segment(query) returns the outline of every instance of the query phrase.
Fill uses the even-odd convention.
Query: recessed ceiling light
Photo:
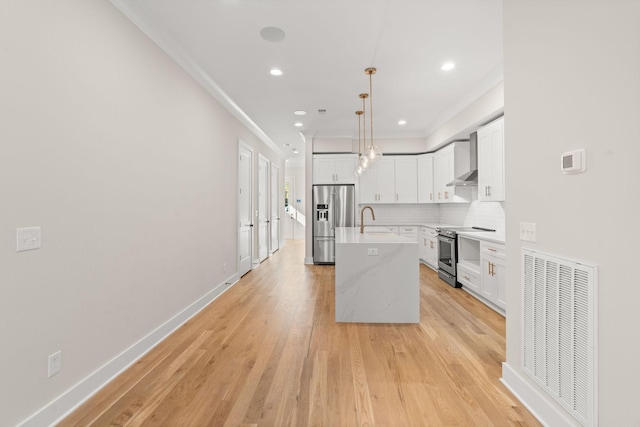
[[[259,32],[262,38],[267,41],[273,42],[277,42],[282,41],[285,37],[285,33],[282,29],[275,27],[265,27]]]
[[[296,110],[298,111],[294,111],[294,114],[299,116],[303,116],[307,114],[308,113],[304,110]]]
[[[400,126],[406,125],[407,121],[406,123],[406,120],[399,120],[398,123],[398,125],[402,125]]]
[[[296,127],[302,127],[303,125],[303,123],[299,122],[297,122],[293,125]]]
[[[279,69],[275,68],[274,68],[270,70],[270,74],[273,76],[281,76],[283,75],[283,71]]]
[[[294,154],[298,154],[300,152],[298,150],[294,148],[292,151]]]
[[[284,143],[283,145],[287,147],[290,147],[292,145],[289,143]]]
[[[441,67],[441,70],[445,71],[449,71],[455,68],[455,64],[452,62],[446,62],[448,63],[444,63]]]

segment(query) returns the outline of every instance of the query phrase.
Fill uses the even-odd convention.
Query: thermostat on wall
[[[561,169],[563,173],[568,174],[584,172],[586,169],[586,158],[585,149],[579,149],[562,154],[561,159]]]

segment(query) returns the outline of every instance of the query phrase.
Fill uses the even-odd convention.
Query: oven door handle
[[[452,238],[450,238],[442,236],[438,236],[438,239],[448,243],[453,244],[455,240]]]

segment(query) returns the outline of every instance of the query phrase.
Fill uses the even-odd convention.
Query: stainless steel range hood
[[[447,184],[445,186],[478,186],[477,155],[477,133],[475,132],[470,135],[469,148],[469,167],[467,172],[459,176],[455,179]]]

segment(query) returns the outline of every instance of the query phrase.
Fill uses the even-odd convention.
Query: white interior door
[[[280,206],[279,185],[279,170],[277,166],[272,164],[271,169],[271,197],[270,204],[271,208],[270,223],[271,234],[270,243],[270,253],[273,253],[279,249],[280,223]]]
[[[270,162],[260,154],[259,158],[258,173],[258,256],[260,262],[264,261],[269,255],[269,185],[270,170],[269,166]]]
[[[239,173],[238,182],[238,222],[239,226],[238,239],[238,256],[239,260],[238,269],[239,276],[245,275],[251,268],[252,264],[253,233],[252,200],[252,163],[253,153],[251,149],[246,146],[241,142],[239,145],[238,168]]]

